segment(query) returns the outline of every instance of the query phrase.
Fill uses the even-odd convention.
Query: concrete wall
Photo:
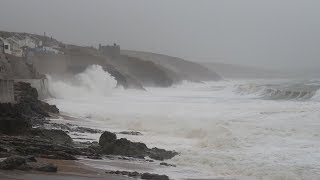
[[[21,82],[30,83],[30,85],[38,91],[39,98],[40,100],[43,99],[50,97],[49,96],[48,84],[48,80],[46,79],[16,79],[13,81],[17,82]]]
[[[0,103],[12,103],[16,102],[14,100],[14,81],[12,80],[4,80],[0,79]]]

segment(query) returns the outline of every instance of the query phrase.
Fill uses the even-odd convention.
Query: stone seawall
[[[13,103],[15,102],[14,97],[14,81],[12,80],[4,80],[0,79],[0,103]]]

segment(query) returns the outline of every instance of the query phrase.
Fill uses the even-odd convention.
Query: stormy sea
[[[63,114],[75,118],[69,121],[62,118],[51,120],[61,123],[72,123],[88,127],[115,132],[128,131],[140,132],[139,135],[118,135],[133,141],[145,142],[148,147],[158,147],[178,151],[179,155],[167,161],[177,167],[159,166],[158,162],[147,164],[138,161],[120,162],[108,159],[98,161],[85,159],[80,160],[85,164],[98,168],[105,169],[116,168],[125,170],[146,169],[151,172],[164,173],[175,179],[192,178],[255,179],[318,179],[320,172],[320,80],[294,80],[290,79],[256,80],[223,80],[215,82],[204,82],[200,83],[186,82],[167,88],[154,88],[150,87],[145,90],[126,90],[120,87],[116,87],[116,80],[99,66],[90,66],[86,71],[68,79],[59,79],[49,76],[50,93],[55,97],[47,100],[50,104],[56,104]],[[98,141],[100,134],[70,133],[72,137],[81,141]]]

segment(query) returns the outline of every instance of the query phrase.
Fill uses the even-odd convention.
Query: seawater
[[[145,91],[116,88],[116,80],[98,66],[93,66],[70,80],[60,80],[50,76],[50,92],[56,98],[52,98],[47,101],[55,105],[65,114],[82,119],[73,123],[116,132],[124,130],[142,131],[143,136],[122,136],[134,141],[142,141],[149,147],[158,147],[177,151],[181,154],[167,162],[176,164],[178,168],[156,169],[156,172],[167,174],[173,178],[194,178],[259,179],[320,179],[320,104],[319,81],[315,80],[304,81],[286,80],[256,80],[226,81],[196,83],[184,82],[169,88],[149,88]],[[97,141],[100,135],[87,135]]]

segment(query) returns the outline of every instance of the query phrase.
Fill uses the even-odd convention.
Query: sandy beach
[[[100,180],[105,179],[116,180],[120,180],[129,179],[126,177],[106,174],[103,170],[95,169],[75,161],[65,160],[55,160],[49,159],[37,158],[38,163],[51,163],[55,164],[58,168],[58,173],[43,173],[32,171],[24,172],[26,171],[0,171],[0,179],[3,180],[44,180],[42,179],[51,180],[57,180],[55,179],[64,180]]]

